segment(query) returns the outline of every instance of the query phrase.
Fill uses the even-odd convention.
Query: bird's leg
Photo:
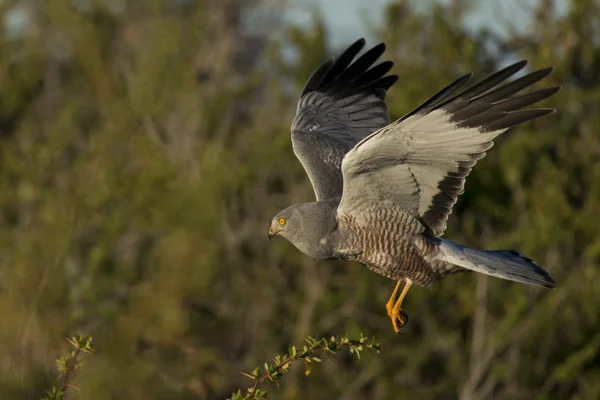
[[[412,283],[411,279],[405,279],[405,285],[397,301],[396,301],[389,314],[392,321],[395,332],[397,333],[400,331],[400,327],[406,323],[408,319],[408,315],[401,309],[401,305],[403,300],[409,289]],[[395,288],[397,289],[399,285]],[[395,296],[396,289],[394,293]]]
[[[386,304],[386,308],[388,316],[391,318],[392,314],[392,310],[395,303],[395,298],[398,291],[401,285],[402,281],[403,280],[399,280],[389,300]]]

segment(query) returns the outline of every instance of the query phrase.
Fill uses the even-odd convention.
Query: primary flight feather
[[[561,87],[552,87],[520,95],[516,94],[551,73],[552,67],[538,70],[507,83],[508,79],[525,66],[527,61],[520,61],[464,89],[472,75],[468,74],[456,80],[410,113],[390,124],[385,103],[386,91],[398,80],[396,75],[387,75],[394,64],[389,60],[374,66],[386,47],[381,43],[354,60],[365,45],[364,38],[349,47],[339,58],[326,61],[310,77],[302,93],[291,129],[293,149],[308,175],[316,195],[316,202],[292,205],[274,216],[269,231],[269,237],[282,236],[307,255],[317,259],[339,259],[355,261],[398,282],[386,307],[396,332],[406,321],[406,314],[401,308],[402,301],[412,283],[427,287],[435,280],[448,274],[469,270],[509,280],[551,288],[556,287],[553,278],[532,260],[514,250],[477,250],[441,238],[449,215],[464,187],[465,179],[475,164],[493,145],[493,139],[513,126],[555,112],[548,108],[521,109],[555,94]],[[397,300],[396,295],[403,281],[405,285]]]

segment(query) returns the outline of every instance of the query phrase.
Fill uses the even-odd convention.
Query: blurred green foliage
[[[471,2],[457,0],[415,11],[415,2],[391,1],[377,35],[389,45],[385,56],[395,61],[400,80],[389,93],[391,118],[400,117],[466,71],[488,73],[516,58],[529,58],[532,68],[556,65],[548,84],[563,84],[564,90],[546,102],[560,112],[506,133],[473,173],[450,221],[447,237],[473,246],[520,249],[551,271],[559,286],[555,292],[470,274],[449,276],[429,290],[412,289],[404,305],[411,318],[405,335],[395,336],[383,307],[395,284],[354,263],[313,262],[284,241],[270,243],[266,237],[270,217],[287,205],[313,199],[310,184],[292,151],[288,131],[302,83],[319,63],[339,50],[328,47],[329,34],[318,17],[308,30],[285,26],[278,19],[282,5],[259,0],[195,1],[11,1],[0,4],[2,17],[23,8],[29,17],[21,28],[4,34],[0,49],[0,399],[39,399],[56,383],[55,360],[67,350],[64,338],[76,333],[94,336],[95,352],[65,398],[107,399],[223,399],[249,382],[239,372],[248,371],[308,336],[375,336],[382,347],[381,354],[360,361],[342,354],[316,366],[309,378],[301,368],[292,370],[279,390],[269,390],[272,399],[346,399],[600,399],[600,113],[600,5],[594,0],[570,0],[560,15],[552,0],[544,0],[523,11],[533,15],[529,26],[509,28],[505,37],[484,28],[474,33],[463,25]]]

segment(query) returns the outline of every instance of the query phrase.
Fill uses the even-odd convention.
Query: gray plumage
[[[385,76],[394,64],[389,60],[371,68],[385,50],[384,44],[379,44],[368,51],[353,63],[351,63],[366,43],[363,38],[353,44],[337,59],[331,58],[318,68],[309,79],[302,93],[291,128],[291,135],[294,152],[306,170],[315,192],[317,200],[322,200],[341,197],[343,181],[341,171],[341,163],[346,153],[363,138],[389,123],[386,105],[384,101],[387,89],[395,83],[398,77],[394,75]]]
[[[515,96],[519,92],[551,73],[552,67],[536,71],[498,87],[526,65],[525,61],[518,62],[461,91],[462,87],[470,80],[471,74],[461,77],[404,117],[390,124],[384,100],[386,92],[398,78],[393,75],[386,75],[393,65],[388,61],[372,66],[385,50],[382,43],[351,63],[366,43],[361,39],[348,48],[337,60],[330,59],[314,72],[303,91],[291,129],[294,152],[306,170],[316,194],[316,202],[289,206],[272,220],[269,236],[283,236],[308,256],[318,259],[335,258],[359,262],[376,272],[395,280],[427,286],[441,276],[465,270],[470,270],[509,280],[552,288],[556,286],[549,274],[531,260],[518,252],[509,250],[489,251],[472,249],[441,238],[453,206],[464,188],[465,179],[475,164],[493,145],[493,139],[512,126],[552,113],[553,109],[543,108],[520,110],[556,93],[561,88],[553,87]]]

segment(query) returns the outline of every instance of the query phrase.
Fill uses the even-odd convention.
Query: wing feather
[[[337,214],[359,214],[362,207],[379,202],[391,202],[410,212],[424,224],[429,234],[441,237],[445,229],[447,219],[458,197],[464,190],[465,179],[479,159],[483,158],[497,136],[512,126],[552,113],[555,109],[543,108],[520,110],[556,93],[561,87],[552,87],[521,95],[516,94],[551,73],[552,67],[535,71],[502,86],[497,87],[526,65],[526,61],[521,61],[499,71],[485,79],[458,92],[470,80],[471,74],[459,78],[407,115],[363,139],[343,158],[342,171],[344,180],[342,197]]]
[[[373,66],[385,50],[385,46],[380,44],[370,49],[354,61],[364,46],[366,40],[360,39],[347,48],[337,59],[329,59],[311,75],[302,93],[291,129],[292,144],[294,151],[307,173],[314,189],[317,200],[322,200],[341,197],[343,184],[341,165],[344,155],[366,136],[390,123],[385,101],[386,90],[396,82],[397,76],[387,74],[393,66],[392,61],[385,61],[377,65]]]

